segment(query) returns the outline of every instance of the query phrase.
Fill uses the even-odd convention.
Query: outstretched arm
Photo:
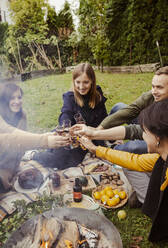
[[[80,142],[91,152],[96,154],[96,156],[109,161],[113,163],[117,164],[128,169],[142,172],[145,171],[152,171],[154,165],[159,157],[159,154],[142,154],[140,155],[122,151],[114,150],[113,149],[99,146],[95,146],[92,142],[92,141],[88,139],[89,138],[83,136],[83,137],[80,138]]]
[[[104,130],[100,130],[96,128],[90,127],[83,124],[76,124],[78,125],[74,125],[71,129],[71,133],[72,132],[76,135],[85,135],[89,137],[90,139],[95,140],[111,140],[124,139],[125,137],[125,128],[124,126],[120,126],[109,129]]]

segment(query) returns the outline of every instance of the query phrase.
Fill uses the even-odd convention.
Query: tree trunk
[[[58,55],[59,61],[59,67],[61,71],[62,69],[62,63],[61,59],[60,50],[58,44],[58,42],[56,43]]]
[[[40,45],[35,42],[33,42],[36,47],[37,48],[39,53],[46,63],[48,67],[48,69],[53,69],[54,70],[55,69],[52,63],[52,62],[47,56],[44,49],[43,45],[40,46]]]

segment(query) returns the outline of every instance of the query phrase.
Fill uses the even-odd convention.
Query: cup
[[[74,118],[77,124],[86,124],[86,122],[83,117],[81,113],[79,112],[77,112],[74,116]]]

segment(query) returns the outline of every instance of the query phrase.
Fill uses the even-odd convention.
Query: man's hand
[[[78,124],[74,125],[74,126],[70,128],[70,133],[73,135],[77,135],[82,136],[80,135],[85,135],[91,138],[92,138],[93,134],[94,134],[94,130],[96,130],[95,128],[88,126],[87,126],[84,124]]]

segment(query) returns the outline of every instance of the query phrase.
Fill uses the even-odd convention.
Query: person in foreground
[[[72,74],[73,84],[72,90],[68,91],[63,94],[63,105],[59,119],[59,126],[64,125],[67,121],[72,126],[77,123],[84,122],[88,125],[93,127],[97,127],[100,123],[107,115],[105,104],[106,99],[103,95],[103,93],[100,86],[96,85],[96,78],[95,73],[92,67],[89,63],[81,63],[76,66]],[[87,152],[80,147],[72,148],[74,149],[69,150],[62,148],[55,150],[50,150],[34,154],[33,159],[37,161],[46,167],[56,167],[60,169],[64,169],[70,167],[74,167],[81,163],[85,156]],[[100,144],[103,144],[102,140]]]
[[[157,102],[154,103],[142,111],[139,118],[141,127],[143,128],[143,137],[147,144],[148,150],[149,153],[157,153],[159,154],[145,154],[139,155],[121,151],[112,150],[111,148],[107,148],[95,145],[85,137],[81,137],[80,140],[81,143],[98,157],[108,160],[112,162],[116,162],[120,165],[128,168],[133,170],[144,171],[152,171],[144,203],[142,209],[142,211],[152,219],[152,225],[149,236],[149,241],[155,242],[168,239],[168,229],[166,228],[168,221],[167,209],[168,207],[168,99]]]
[[[42,134],[34,134],[26,132],[27,123],[26,116],[22,109],[22,97],[23,93],[21,88],[17,84],[8,83],[0,86],[0,193],[7,192],[12,186],[12,179],[16,174],[19,168],[20,161],[25,151],[30,149],[47,148],[57,148],[69,144],[69,137],[63,137],[54,135],[50,133]]]
[[[35,134],[20,130],[9,125],[1,118],[0,117],[0,121],[3,126],[9,131],[5,133],[0,133],[0,193],[2,193],[6,192],[10,190],[12,186],[12,180],[13,178],[16,174],[19,168],[20,161],[25,151],[30,149],[51,148],[57,148],[63,146],[65,146],[69,144],[69,137],[64,137],[56,135],[52,134],[54,133]],[[8,156],[5,155],[8,154]]]

